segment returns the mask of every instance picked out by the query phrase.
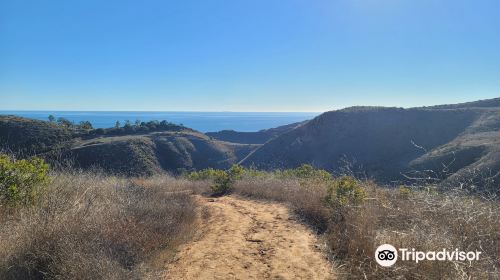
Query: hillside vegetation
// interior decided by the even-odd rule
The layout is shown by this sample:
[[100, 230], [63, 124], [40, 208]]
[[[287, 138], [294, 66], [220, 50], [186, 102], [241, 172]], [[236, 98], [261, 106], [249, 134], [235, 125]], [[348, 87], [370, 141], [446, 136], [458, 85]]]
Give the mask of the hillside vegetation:
[[99, 138], [82, 141], [72, 147], [67, 156], [74, 159], [76, 166], [87, 168], [94, 166], [98, 166], [109, 172], [127, 175], [151, 175], [163, 171], [169, 171], [173, 173], [181, 173], [185, 171], [201, 169], [210, 167], [221, 168], [226, 168], [242, 159], [245, 155], [256, 147], [252, 145], [235, 144], [213, 141], [203, 134], [189, 131], [170, 133], [172, 132], [154, 133], [145, 135], [123, 136]]
[[10, 116], [0, 116], [0, 146], [21, 156], [40, 155], [54, 164], [64, 163], [87, 169], [95, 167], [103, 168], [107, 172], [129, 176], [150, 175], [164, 171], [176, 174], [207, 168], [227, 168], [236, 163], [249, 167], [266, 170], [294, 168], [306, 163], [336, 174], [349, 162], [357, 177], [370, 178], [381, 184], [395, 185], [399, 183], [414, 184], [438, 183], [445, 188], [467, 188], [471, 192], [488, 189], [491, 193], [498, 193], [500, 173], [500, 98], [466, 103], [406, 109], [378, 107], [353, 107], [324, 113], [312, 120], [255, 132], [224, 131], [204, 134], [182, 126], [163, 121], [117, 123], [115, 127], [104, 129], [93, 129], [90, 123], [73, 124], [66, 120], [46, 122]]
[[293, 168], [305, 163], [334, 172], [339, 172], [347, 161], [352, 163], [354, 169], [362, 170], [363, 174], [358, 175], [370, 177], [382, 183], [405, 182], [443, 182], [443, 185], [451, 185], [468, 179], [468, 185], [472, 188], [480, 186], [497, 190], [500, 171], [500, 108], [494, 107], [499, 102], [495, 100], [438, 107], [405, 109], [399, 108], [369, 107], [355, 107], [325, 113], [304, 124], [269, 141], [246, 157], [241, 163], [246, 166], [251, 166], [261, 169], [272, 170], [278, 168]]
[[34, 154], [41, 154], [63, 148], [66, 145], [71, 143], [71, 141], [75, 135], [75, 131], [70, 130], [63, 126], [54, 123], [18, 117], [12, 116], [0, 116], [0, 146], [4, 149], [9, 149], [17, 153]]
[[203, 134], [188, 128], [163, 121], [139, 122], [135, 124], [126, 123], [122, 126], [105, 129], [92, 129], [88, 123], [83, 129], [81, 125], [74, 125], [69, 122], [62, 122], [58, 123], [34, 120], [11, 116], [0, 116], [0, 148], [24, 157], [35, 155], [43, 157], [53, 164], [63, 164], [86, 169], [97, 167], [111, 173], [129, 176], [150, 175], [164, 171], [175, 173], [210, 167], [219, 168], [226, 168], [242, 159], [251, 151], [255, 149], [257, 145], [231, 143], [214, 140]]

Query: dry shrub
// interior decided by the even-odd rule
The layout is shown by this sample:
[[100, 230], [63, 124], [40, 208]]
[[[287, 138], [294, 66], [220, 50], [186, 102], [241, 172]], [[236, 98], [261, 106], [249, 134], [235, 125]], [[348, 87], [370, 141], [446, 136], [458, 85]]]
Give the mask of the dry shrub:
[[[235, 183], [234, 191], [238, 194], [262, 199], [268, 199], [288, 203], [292, 208], [306, 223], [310, 224], [321, 233], [331, 254], [332, 260], [339, 265], [337, 273], [341, 278], [353, 279], [500, 279], [500, 203], [496, 201], [486, 201], [478, 198], [451, 192], [439, 194], [420, 190], [405, 191], [403, 195], [400, 190], [382, 188], [369, 181], [359, 182], [367, 195], [363, 203], [332, 208], [325, 201], [328, 183], [316, 180], [305, 180], [298, 178], [283, 178], [270, 173], [266, 175], [244, 177]], [[480, 261], [466, 262], [436, 261], [424, 261], [417, 264], [409, 261], [398, 261], [394, 267], [384, 268], [378, 265], [374, 259], [375, 250], [380, 245], [386, 243], [391, 244], [398, 248], [414, 248], [420, 251], [435, 251], [443, 249], [469, 251], [482, 251]]]
[[192, 230], [192, 223], [195, 218], [195, 206], [187, 189], [192, 183], [163, 176], [130, 180], [107, 176], [94, 172], [88, 173], [66, 172], [53, 175], [53, 179], [47, 190], [36, 202], [34, 206], [7, 212], [10, 216], [3, 216], [3, 221], [0, 225], [0, 279], [130, 279], [154, 275], [155, 271], [149, 269], [146, 264], [149, 257], [160, 249], [171, 250]]
[[418, 264], [411, 262], [399, 262], [396, 266], [399, 270], [379, 271], [377, 276], [383, 273], [389, 275], [403, 275], [407, 278], [458, 279], [494, 279], [500, 277], [500, 204], [496, 201], [485, 201], [478, 198], [451, 192], [440, 194], [436, 194], [418, 191], [412, 193], [410, 197], [402, 199], [399, 193], [391, 190], [385, 192], [386, 200], [385, 211], [379, 213], [379, 222], [377, 234], [377, 244], [389, 243], [398, 247], [413, 248], [420, 251], [435, 251], [444, 249], [453, 250], [457, 248], [462, 251], [478, 251], [482, 252], [480, 260], [471, 262], [445, 261], [425, 261]]

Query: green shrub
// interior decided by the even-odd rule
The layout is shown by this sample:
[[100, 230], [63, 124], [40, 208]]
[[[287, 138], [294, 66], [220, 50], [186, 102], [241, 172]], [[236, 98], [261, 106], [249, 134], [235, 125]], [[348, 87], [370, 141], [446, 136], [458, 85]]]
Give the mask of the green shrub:
[[333, 180], [331, 174], [324, 170], [314, 168], [313, 166], [306, 164], [294, 169], [289, 169], [278, 171], [271, 173], [254, 169], [247, 169], [239, 165], [233, 164], [227, 171], [210, 168], [205, 169], [188, 173], [185, 177], [188, 179], [197, 181], [200, 180], [211, 180], [215, 183], [211, 188], [214, 195], [222, 195], [230, 193], [235, 182], [244, 178], [253, 178], [270, 176], [285, 179], [299, 179], [301, 186], [325, 186]]
[[0, 157], [0, 201], [10, 204], [29, 204], [33, 202], [41, 187], [49, 181], [48, 173], [48, 165], [41, 159], [37, 157], [33, 157], [30, 159], [16, 160], [6, 155], [1, 154]]
[[233, 180], [237, 180], [241, 179], [244, 173], [246, 173], [246, 169], [239, 165], [233, 164], [229, 170], [228, 171], [229, 175]]
[[218, 170], [222, 172], [217, 172], [217, 176], [218, 177], [214, 178], [214, 183], [211, 187], [212, 194], [218, 196], [227, 194], [231, 192], [233, 186], [234, 180], [229, 174], [229, 172], [226, 172], [222, 170]]
[[215, 183], [210, 187], [213, 195], [224, 195], [230, 193], [232, 188], [235, 181], [241, 179], [244, 173], [246, 173], [246, 169], [238, 165], [232, 165], [227, 171], [216, 169], [210, 168], [192, 172], [187, 175], [187, 178], [191, 180], [211, 180]]
[[328, 205], [332, 207], [344, 206], [351, 205], [357, 205], [363, 202], [366, 197], [366, 192], [355, 178], [348, 176], [342, 176], [342, 177], [335, 179], [332, 183], [328, 185], [327, 190], [327, 195], [326, 200]]
[[258, 170], [254, 168], [246, 168], [248, 169], [244, 169], [244, 173], [242, 174], [246, 177], [251, 178], [259, 178], [268, 177], [272, 176], [272, 173], [266, 172], [267, 171]]
[[[197, 171], [190, 172], [187, 176], [188, 179], [197, 181], [204, 180], [209, 180], [213, 181], [213, 185], [210, 186], [213, 195], [223, 195], [229, 193], [231, 189], [233, 181], [228, 171], [220, 170], [218, 169], [209, 168]], [[235, 169], [234, 172], [238, 172]]]
[[287, 178], [297, 178], [306, 180], [323, 181], [328, 181], [332, 179], [331, 174], [325, 170], [319, 169], [315, 169], [312, 165], [306, 164], [301, 165], [301, 166], [294, 169], [289, 169], [277, 172], [278, 177]]
[[187, 176], [188, 179], [197, 181], [204, 180], [214, 180], [223, 175], [220, 173], [225, 173], [225, 171], [211, 168], [206, 168], [208, 169], [202, 169], [204, 170], [190, 172]]

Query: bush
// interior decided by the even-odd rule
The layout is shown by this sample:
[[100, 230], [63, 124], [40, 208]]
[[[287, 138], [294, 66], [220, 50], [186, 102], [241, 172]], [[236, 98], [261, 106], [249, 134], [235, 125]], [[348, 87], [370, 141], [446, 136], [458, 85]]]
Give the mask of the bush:
[[294, 169], [289, 169], [277, 172], [278, 177], [289, 178], [297, 178], [306, 180], [327, 181], [331, 180], [332, 178], [331, 174], [325, 170], [319, 169], [315, 169], [312, 165], [304, 164]]
[[244, 173], [246, 173], [246, 169], [238, 165], [233, 164], [229, 170], [228, 169], [228, 173], [231, 178], [235, 180], [237, 180], [241, 179]]
[[366, 192], [359, 183], [354, 177], [347, 176], [343, 176], [333, 181], [328, 187], [327, 190], [327, 195], [326, 200], [329, 206], [334, 207], [350, 205], [357, 205], [361, 203], [366, 197]]
[[81, 121], [79, 125], [79, 128], [87, 130], [89, 130], [93, 129], [93, 127], [91, 123], [92, 122], [86, 121]]
[[242, 177], [249, 178], [265, 178], [270, 176], [270, 173], [265, 171], [260, 170], [253, 168], [246, 168], [248, 169], [244, 169], [244, 172]]
[[210, 187], [213, 195], [224, 195], [230, 193], [234, 184], [235, 180], [240, 180], [246, 172], [246, 169], [238, 165], [233, 165], [227, 171], [209, 168], [207, 169], [192, 172], [187, 175], [187, 178], [191, 180], [211, 180], [215, 183]]
[[230, 193], [231, 190], [234, 182], [228, 172], [227, 172], [221, 171], [223, 172], [218, 173], [217, 177], [214, 179], [214, 183], [211, 187], [212, 193], [217, 196], [224, 195]]
[[37, 157], [33, 157], [30, 159], [16, 160], [6, 155], [0, 155], [0, 201], [10, 204], [31, 204], [36, 197], [41, 187], [49, 181], [49, 178], [47, 174], [49, 166], [41, 159]]
[[74, 123], [69, 120], [65, 118], [61, 117], [57, 119], [57, 123], [62, 126], [69, 128], [73, 127]]
[[196, 181], [207, 180], [214, 180], [219, 177], [222, 176], [222, 173], [226, 173], [222, 170], [221, 170], [210, 168], [206, 168], [208, 169], [202, 169], [204, 170], [190, 172], [187, 176], [188, 179]]

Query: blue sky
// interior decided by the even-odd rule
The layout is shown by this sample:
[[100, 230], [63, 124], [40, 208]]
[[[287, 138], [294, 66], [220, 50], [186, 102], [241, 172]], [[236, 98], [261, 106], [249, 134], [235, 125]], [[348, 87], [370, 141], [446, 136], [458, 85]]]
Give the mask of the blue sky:
[[500, 0], [271, 0], [129, 1], [123, 0], [45, 1], [1, 0], [0, 5], [0, 110], [103, 110], [212, 111], [324, 111], [354, 105], [416, 106], [469, 101], [500, 96]]

